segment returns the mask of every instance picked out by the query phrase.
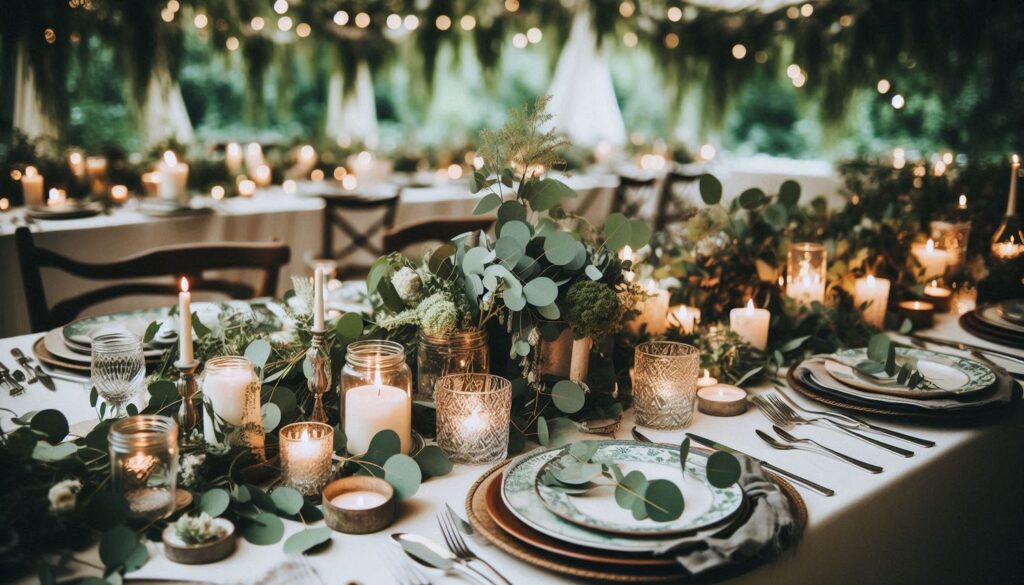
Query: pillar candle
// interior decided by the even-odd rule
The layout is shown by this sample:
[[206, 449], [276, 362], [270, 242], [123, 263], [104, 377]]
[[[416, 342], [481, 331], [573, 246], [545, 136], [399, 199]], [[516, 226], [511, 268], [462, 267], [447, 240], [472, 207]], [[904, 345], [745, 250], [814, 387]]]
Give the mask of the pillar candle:
[[314, 331], [324, 331], [324, 290], [323, 269], [320, 265], [315, 268], [314, 283], [314, 300], [313, 305]]
[[693, 332], [696, 323], [700, 322], [701, 310], [685, 305], [680, 305], [672, 308], [672, 313], [683, 334], [689, 334]]
[[31, 206], [40, 207], [44, 205], [44, 183], [43, 176], [39, 174], [34, 166], [27, 166], [21, 180], [25, 206]]
[[[889, 280], [884, 278], [878, 278], [870, 274], [865, 277], [858, 278], [855, 282], [854, 304], [861, 313], [864, 320], [870, 325], [879, 329], [883, 328], [885, 315], [888, 303], [888, 298], [891, 284]], [[864, 303], [869, 303], [866, 307], [861, 308]]]
[[[247, 390], [252, 381], [252, 372], [246, 369], [234, 368], [227, 368], [214, 371], [206, 371], [203, 376], [202, 391], [205, 398], [209, 403], [214, 413], [228, 424], [235, 427], [241, 427], [246, 418], [247, 400], [246, 396]], [[214, 442], [215, 433], [213, 416], [204, 416], [204, 434], [208, 442]], [[258, 402], [255, 406], [258, 412], [259, 407]]]
[[945, 250], [937, 249], [933, 239], [928, 239], [926, 245], [914, 244], [911, 250], [924, 271], [922, 279], [926, 281], [937, 278], [941, 278], [944, 274], [949, 261], [949, 254]]
[[81, 179], [85, 177], [85, 162], [82, 153], [78, 151], [72, 151], [69, 155], [68, 162], [69, 160], [69, 167], [72, 173], [77, 179]]
[[241, 146], [237, 142], [232, 142], [226, 145], [225, 154], [225, 161], [228, 172], [231, 176], [235, 176], [241, 173], [243, 161], [243, 154]]
[[355, 387], [345, 391], [344, 419], [345, 425], [344, 429], [347, 440], [347, 450], [354, 455], [365, 454], [373, 437], [381, 430], [394, 430], [401, 440], [401, 452], [408, 453], [411, 447], [411, 397], [406, 391], [395, 386], [381, 384], [380, 369], [376, 373], [374, 383]]
[[245, 155], [245, 161], [246, 171], [250, 176], [254, 175], [256, 171], [259, 167], [264, 165], [264, 159], [261, 145], [257, 143], [251, 143], [247, 145]]
[[106, 157], [100, 156], [88, 156], [85, 161], [87, 177], [93, 194], [101, 194], [104, 190], [105, 181], [108, 165], [108, 161]]
[[670, 295], [668, 291], [660, 289], [655, 281], [646, 281], [645, 286], [648, 297], [637, 305], [638, 315], [629, 325], [630, 329], [634, 334], [638, 334], [643, 326], [646, 325], [646, 332], [650, 335], [654, 336], [663, 334], [667, 330], [668, 311]]
[[158, 166], [160, 182], [159, 194], [162, 199], [170, 201], [177, 201], [184, 204], [188, 199], [187, 182], [189, 167], [186, 163], [178, 161], [174, 151], [165, 151], [163, 160]]
[[194, 361], [192, 334], [191, 311], [191, 295], [189, 291], [189, 284], [186, 278], [182, 276], [181, 283], [181, 291], [179, 294], [179, 359], [184, 363], [190, 363]]
[[765, 309], [755, 308], [751, 298], [745, 307], [731, 309], [730, 314], [730, 328], [741, 338], [755, 348], [762, 350], [766, 349], [770, 320], [770, 312]]

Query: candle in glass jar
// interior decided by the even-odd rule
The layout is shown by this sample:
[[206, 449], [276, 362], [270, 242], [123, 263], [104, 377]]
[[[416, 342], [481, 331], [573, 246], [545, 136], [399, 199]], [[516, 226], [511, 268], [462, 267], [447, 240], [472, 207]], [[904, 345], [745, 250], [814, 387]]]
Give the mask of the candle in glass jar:
[[189, 167], [186, 163], [178, 161], [174, 151], [166, 151], [163, 156], [163, 160], [158, 166], [158, 172], [160, 180], [159, 195], [163, 200], [183, 202], [187, 199], [187, 182]]
[[279, 434], [279, 440], [283, 482], [286, 486], [294, 488], [304, 495], [312, 495], [318, 493], [330, 479], [332, 464], [333, 440], [333, 428], [328, 424], [311, 422], [292, 423], [282, 428]]
[[948, 251], [936, 248], [934, 240], [929, 238], [925, 244], [914, 244], [911, 250], [923, 270], [922, 280], [929, 280], [942, 277], [950, 260]]
[[40, 207], [44, 204], [44, 185], [43, 176], [39, 174], [34, 166], [27, 166], [23, 174], [21, 180], [24, 199], [26, 205]]
[[231, 142], [226, 145], [225, 152], [225, 161], [227, 169], [230, 175], [234, 176], [241, 173], [243, 161], [243, 155], [241, 146], [235, 142]]
[[81, 152], [77, 151], [72, 151], [69, 155], [68, 159], [69, 163], [69, 167], [73, 175], [78, 179], [84, 178], [85, 174], [85, 161]]
[[855, 282], [854, 304], [861, 313], [863, 319], [870, 325], [876, 328], [882, 328], [884, 324], [884, 319], [888, 303], [888, 298], [891, 284], [889, 280], [884, 278], [879, 278], [870, 274], [865, 277], [858, 278]]
[[264, 165], [264, 159], [261, 145], [257, 143], [251, 143], [247, 145], [245, 155], [245, 164], [247, 172], [250, 176], [254, 175], [256, 171], [259, 167]]
[[182, 277], [180, 283], [181, 290], [179, 294], [179, 358], [182, 363], [190, 364], [194, 361], [192, 335], [191, 310], [191, 294], [189, 291], [189, 284], [186, 278]]
[[668, 311], [670, 295], [668, 291], [660, 289], [655, 281], [651, 280], [645, 283], [647, 297], [637, 305], [638, 315], [630, 324], [630, 330], [637, 335], [645, 324], [647, 334], [654, 336], [663, 334], [667, 330]]
[[918, 300], [900, 302], [898, 306], [900, 319], [909, 319], [915, 328], [924, 328], [931, 327], [934, 321], [934, 311], [935, 307], [932, 303]]
[[51, 188], [48, 193], [47, 203], [47, 207], [62, 207], [67, 201], [66, 193], [63, 189]]
[[108, 161], [106, 157], [100, 156], [90, 156], [86, 158], [86, 172], [90, 187], [93, 194], [98, 194], [102, 193], [108, 166]]
[[[204, 374], [202, 388], [203, 394], [210, 403], [215, 414], [231, 426], [240, 426], [243, 422], [246, 412], [246, 391], [252, 380], [251, 372], [240, 368], [226, 368], [214, 372], [209, 370]], [[214, 436], [211, 425], [209, 432], [203, 432], [211, 442]], [[203, 423], [212, 422], [211, 417], [206, 416]]]
[[770, 320], [770, 312], [766, 309], [755, 308], [751, 298], [745, 307], [731, 309], [730, 314], [730, 328], [742, 339], [757, 349], [762, 350], [766, 349]]
[[347, 440], [347, 450], [353, 455], [365, 454], [374, 436], [382, 430], [391, 430], [396, 432], [401, 442], [401, 453], [408, 453], [411, 447], [411, 398], [406, 390], [390, 385], [382, 384], [379, 364], [378, 364], [373, 383], [351, 388], [345, 391], [344, 428]]
[[923, 294], [926, 300], [934, 305], [938, 312], [948, 312], [951, 306], [953, 291], [950, 289], [940, 285], [937, 280], [932, 280], [923, 290]]
[[673, 308], [672, 313], [682, 333], [687, 334], [693, 333], [695, 324], [699, 322], [701, 314], [700, 310], [695, 308], [684, 305], [681, 305]]

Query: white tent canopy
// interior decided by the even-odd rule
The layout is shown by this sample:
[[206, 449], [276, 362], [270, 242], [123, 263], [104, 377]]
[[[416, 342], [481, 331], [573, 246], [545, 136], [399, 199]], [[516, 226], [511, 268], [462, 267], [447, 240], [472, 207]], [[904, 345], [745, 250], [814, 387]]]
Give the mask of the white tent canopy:
[[357, 67], [354, 92], [345, 96], [343, 90], [343, 78], [340, 72], [333, 73], [330, 79], [327, 108], [326, 135], [342, 141], [361, 141], [371, 148], [375, 148], [379, 139], [377, 114], [376, 114], [374, 90], [369, 67], [365, 60], [360, 60]]
[[142, 128], [145, 144], [151, 146], [172, 139], [184, 144], [192, 143], [194, 136], [193, 128], [184, 102], [179, 84], [174, 82], [165, 66], [157, 65], [151, 73], [144, 104], [142, 110]]
[[43, 111], [40, 97], [36, 91], [34, 75], [27, 62], [24, 47], [19, 47], [16, 59], [13, 127], [27, 136], [31, 140], [56, 141], [58, 137], [56, 125]]

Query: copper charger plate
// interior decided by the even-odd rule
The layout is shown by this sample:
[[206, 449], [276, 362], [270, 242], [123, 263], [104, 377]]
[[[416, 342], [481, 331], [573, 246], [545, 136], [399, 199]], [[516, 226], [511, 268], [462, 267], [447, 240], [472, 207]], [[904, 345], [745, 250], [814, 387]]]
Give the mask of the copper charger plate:
[[[530, 528], [514, 517], [501, 500], [500, 489], [501, 472], [511, 460], [507, 460], [489, 469], [470, 488], [466, 501], [467, 515], [474, 529], [503, 551], [520, 560], [547, 570], [578, 578], [625, 583], [653, 583], [678, 581], [687, 579], [703, 581], [712, 576], [734, 575], [754, 568], [754, 564], [726, 568], [694, 578], [686, 573], [672, 558], [616, 555], [603, 551], [571, 545], [542, 534]], [[784, 491], [795, 509], [798, 524], [802, 530], [807, 521], [806, 507], [802, 498], [789, 483], [774, 475], [768, 474]]]
[[64, 360], [56, 356], [46, 349], [43, 337], [40, 337], [32, 346], [33, 353], [39, 362], [53, 367], [78, 373], [91, 374], [91, 368], [89, 364], [84, 365]]

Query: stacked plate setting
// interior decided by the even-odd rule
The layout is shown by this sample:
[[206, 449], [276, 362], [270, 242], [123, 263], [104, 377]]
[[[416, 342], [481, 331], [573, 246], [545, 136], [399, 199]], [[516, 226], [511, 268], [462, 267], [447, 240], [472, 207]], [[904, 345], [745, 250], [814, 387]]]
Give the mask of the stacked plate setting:
[[1015, 299], [987, 305], [983, 305], [961, 316], [960, 323], [965, 330], [978, 337], [1005, 346], [1015, 348], [1024, 348], [1024, 299]]
[[913, 389], [886, 373], [870, 374], [858, 370], [856, 366], [867, 359], [867, 348], [845, 350], [831, 354], [815, 356], [790, 369], [788, 376], [791, 386], [806, 396], [829, 405], [865, 412], [903, 416], [941, 417], [978, 414], [1007, 404], [1013, 400], [1014, 386], [1011, 378], [976, 360], [912, 347], [897, 347], [896, 352], [897, 366], [910, 365], [922, 375], [922, 382]]
[[683, 539], [706, 538], [721, 532], [729, 532], [749, 521], [750, 505], [741, 487], [715, 488], [706, 477], [707, 451], [691, 449], [683, 474], [677, 446], [608, 440], [600, 442], [592, 462], [617, 464], [624, 473], [639, 469], [650, 479], [667, 479], [679, 485], [686, 500], [683, 515], [674, 521], [635, 520], [629, 510], [622, 508], [615, 502], [614, 487], [601, 485], [577, 496], [544, 484], [539, 480], [547, 466], [562, 454], [562, 449], [539, 449], [492, 469], [480, 479], [467, 500], [468, 512], [475, 525], [496, 544], [520, 559], [545, 568], [584, 578], [631, 582], [675, 580], [686, 574], [671, 553], [657, 555]]

